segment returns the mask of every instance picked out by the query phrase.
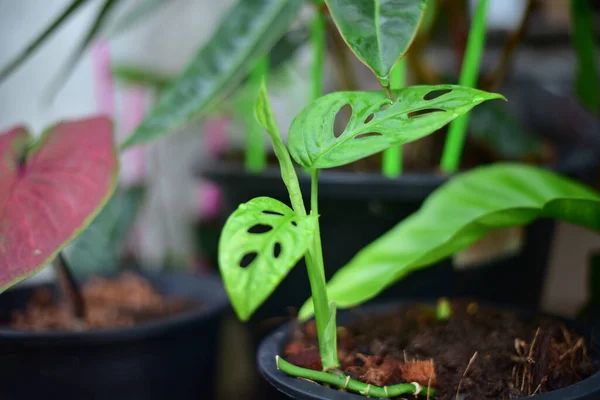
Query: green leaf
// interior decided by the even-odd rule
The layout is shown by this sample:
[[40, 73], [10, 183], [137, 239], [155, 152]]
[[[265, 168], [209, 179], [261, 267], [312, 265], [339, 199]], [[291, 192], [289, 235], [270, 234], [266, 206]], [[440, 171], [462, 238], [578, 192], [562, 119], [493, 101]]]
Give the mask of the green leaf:
[[252, 314], [268, 297], [305, 253], [314, 236], [317, 216], [297, 216], [291, 208], [277, 200], [267, 197], [259, 197], [241, 205], [228, 219], [223, 229], [219, 242], [219, 265], [225, 286], [234, 309], [241, 320], [247, 320]]
[[79, 237], [64, 249], [65, 255], [76, 276], [86, 277], [93, 274], [117, 272], [122, 263], [128, 236], [131, 232], [144, 196], [144, 187], [133, 187], [128, 189], [117, 190], [98, 215]]
[[592, 0], [571, 0], [570, 4], [572, 33], [572, 40], [575, 50], [578, 62], [577, 71], [575, 81], [575, 89], [580, 100], [592, 113], [597, 114], [600, 110], [600, 82], [598, 78], [597, 58], [598, 54], [595, 41], [594, 26], [594, 6]]
[[73, 0], [65, 10], [41, 33], [20, 53], [0, 71], [0, 83], [32, 55], [56, 30], [60, 28], [65, 21], [88, 0]]
[[135, 66], [127, 65], [116, 65], [112, 67], [112, 73], [116, 80], [128, 85], [136, 85], [150, 87], [160, 91], [169, 85], [173, 80], [173, 78], [159, 72]]
[[[433, 193], [418, 211], [362, 250], [345, 266], [336, 273], [328, 284], [329, 299], [334, 300], [339, 307], [350, 307], [371, 299], [384, 289], [414, 271], [431, 265], [467, 247], [494, 229], [528, 224], [538, 218], [555, 218], [600, 231], [600, 194], [577, 183], [541, 168], [511, 163], [502, 163], [491, 166], [481, 167], [459, 175]], [[312, 315], [312, 304], [309, 300], [301, 309], [300, 317], [304, 319]]]
[[266, 54], [277, 41], [282, 37], [296, 17], [304, 2], [296, 0], [240, 0], [223, 19], [219, 27], [212, 37], [199, 51], [187, 69], [159, 98], [158, 103], [148, 116], [130, 137], [124, 142], [123, 147], [148, 142], [171, 133], [193, 117], [200, 115], [216, 104], [247, 75], [249, 69], [257, 59]]
[[108, 18], [111, 14], [112, 9], [119, 3], [119, 0], [105, 0], [102, 6], [95, 17], [95, 19], [88, 29], [84, 37], [80, 42], [77, 48], [70, 57], [62, 70], [58, 75], [48, 91], [48, 95], [51, 99], [55, 95], [71, 73], [86, 50], [104, 26]]
[[[292, 122], [289, 133], [289, 150], [296, 162], [307, 168], [329, 168], [347, 164], [391, 147], [416, 140], [434, 132], [480, 103], [493, 99], [503, 98], [503, 96], [474, 89], [453, 85], [438, 85], [434, 86], [416, 86], [394, 91], [394, 103], [382, 92], [336, 92], [320, 98], [301, 111]], [[334, 123], [337, 112], [348, 103], [352, 108], [352, 116], [342, 134], [337, 138], [334, 134]]]
[[389, 87], [389, 75], [394, 65], [407, 51], [415, 36], [426, 6], [426, 0], [325, 0], [334, 21], [345, 41], [358, 58], [373, 71], [382, 86]]

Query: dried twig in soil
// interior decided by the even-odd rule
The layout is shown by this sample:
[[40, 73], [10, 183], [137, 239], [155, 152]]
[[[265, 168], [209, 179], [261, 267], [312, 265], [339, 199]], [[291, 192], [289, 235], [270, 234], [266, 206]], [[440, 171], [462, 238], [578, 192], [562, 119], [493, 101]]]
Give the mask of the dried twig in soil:
[[459, 382], [457, 389], [456, 396], [456, 400], [458, 400], [460, 392], [460, 390], [463, 380], [465, 377], [469, 369], [475, 360], [478, 354], [478, 352], [476, 351], [471, 358]]

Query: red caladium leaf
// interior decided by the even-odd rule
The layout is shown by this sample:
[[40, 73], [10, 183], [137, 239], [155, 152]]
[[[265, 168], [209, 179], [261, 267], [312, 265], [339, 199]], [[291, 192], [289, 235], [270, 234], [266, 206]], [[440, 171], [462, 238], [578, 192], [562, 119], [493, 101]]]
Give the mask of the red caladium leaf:
[[0, 292], [38, 271], [55, 258], [59, 251], [80, 233], [94, 218], [110, 197], [116, 185], [119, 167], [117, 154], [112, 135], [112, 123], [108, 118], [99, 117], [88, 119], [57, 124], [44, 132], [41, 138], [35, 142], [23, 127], [14, 128], [0, 135]]

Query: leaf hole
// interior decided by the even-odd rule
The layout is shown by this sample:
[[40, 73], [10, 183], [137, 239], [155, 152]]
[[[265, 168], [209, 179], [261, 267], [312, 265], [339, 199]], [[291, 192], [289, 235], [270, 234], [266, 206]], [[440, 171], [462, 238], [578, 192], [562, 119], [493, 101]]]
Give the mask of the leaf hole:
[[351, 117], [352, 113], [352, 108], [350, 104], [346, 104], [339, 109], [335, 116], [333, 133], [335, 138], [340, 137], [343, 133]]
[[429, 109], [424, 109], [411, 112], [410, 111], [407, 115], [409, 119], [420, 116], [433, 113], [442, 112], [446, 112], [445, 110], [437, 108], [427, 108]]
[[239, 264], [241, 268], [246, 268], [252, 264], [258, 255], [258, 253], [256, 252], [251, 252], [245, 254], [240, 261], [240, 264]]
[[390, 106], [392, 104], [386, 103], [384, 103], [380, 108], [379, 112], [387, 110]]
[[263, 234], [268, 232], [272, 230], [273, 228], [272, 226], [264, 224], [257, 224], [249, 228], [247, 232], [253, 234]]
[[374, 113], [371, 113], [364, 121], [365, 125], [366, 124], [372, 121], [374, 117]]
[[261, 212], [265, 213], [263, 214], [271, 215], [284, 216], [284, 214], [281, 214], [283, 213], [267, 210], [265, 210]]
[[435, 90], [431, 91], [424, 95], [423, 99], [426, 100], [432, 100], [442, 96], [448, 93], [452, 92], [452, 89], [441, 89], [439, 90]]
[[369, 132], [367, 133], [363, 133], [358, 135], [353, 138], [355, 139], [359, 139], [366, 138], [370, 137], [383, 136], [381, 133], [377, 132]]
[[294, 227], [297, 227], [298, 225], [296, 221], [292, 220], [291, 223]]
[[277, 259], [281, 253], [281, 245], [279, 242], [275, 242], [273, 248], [273, 257]]

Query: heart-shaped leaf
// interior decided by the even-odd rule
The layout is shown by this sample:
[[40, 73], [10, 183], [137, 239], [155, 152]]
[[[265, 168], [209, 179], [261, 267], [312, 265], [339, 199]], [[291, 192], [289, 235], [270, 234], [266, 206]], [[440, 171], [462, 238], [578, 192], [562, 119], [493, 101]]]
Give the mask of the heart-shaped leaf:
[[[600, 194], [577, 183], [541, 168], [509, 163], [476, 168], [458, 176], [434, 192], [417, 212], [401, 222], [397, 226], [363, 249], [345, 266], [337, 272], [328, 284], [329, 298], [342, 308], [357, 305], [375, 296], [385, 288], [414, 271], [431, 265], [467, 247], [494, 229], [528, 224], [537, 218], [555, 218], [600, 231]], [[312, 302], [308, 301], [303, 307], [300, 314], [302, 319], [312, 315]]]
[[16, 128], [0, 135], [0, 292], [38, 271], [55, 257], [61, 249], [73, 239], [90, 223], [106, 202], [114, 190], [118, 174], [118, 160], [112, 137], [112, 123], [106, 118], [101, 117], [85, 120], [62, 123], [47, 130], [37, 142], [29, 149], [32, 140], [24, 128]]
[[244, 78], [255, 61], [268, 52], [275, 43], [284, 35], [302, 7], [303, 2], [296, 0], [240, 0], [222, 20], [220, 25], [214, 34], [198, 52], [186, 71], [168, 88], [162, 93], [156, 106], [142, 123], [123, 145], [125, 147], [150, 141], [171, 133], [193, 117], [201, 115], [221, 100], [228, 90], [232, 89]]
[[233, 307], [240, 319], [247, 320], [252, 314], [268, 297], [305, 253], [313, 238], [317, 220], [317, 216], [296, 216], [291, 208], [277, 200], [267, 197], [259, 197], [241, 205], [228, 219], [223, 229], [219, 242], [219, 264], [224, 283]]
[[[383, 92], [337, 92], [321, 97], [301, 111], [292, 122], [289, 132], [289, 150], [295, 161], [307, 168], [329, 168], [347, 164], [394, 146], [416, 140], [434, 132], [475, 106], [487, 100], [503, 98], [503, 96], [475, 89], [453, 85], [438, 85], [434, 86], [415, 86], [395, 91], [394, 95], [396, 100], [392, 102]], [[334, 132], [334, 123], [336, 115], [345, 104], [352, 106], [352, 115], [344, 131], [337, 138]]]
[[373, 71], [382, 86], [388, 87], [390, 71], [394, 65], [407, 51], [415, 36], [426, 6], [426, 0], [325, 0], [332, 16], [333, 20], [345, 41], [358, 58]]

